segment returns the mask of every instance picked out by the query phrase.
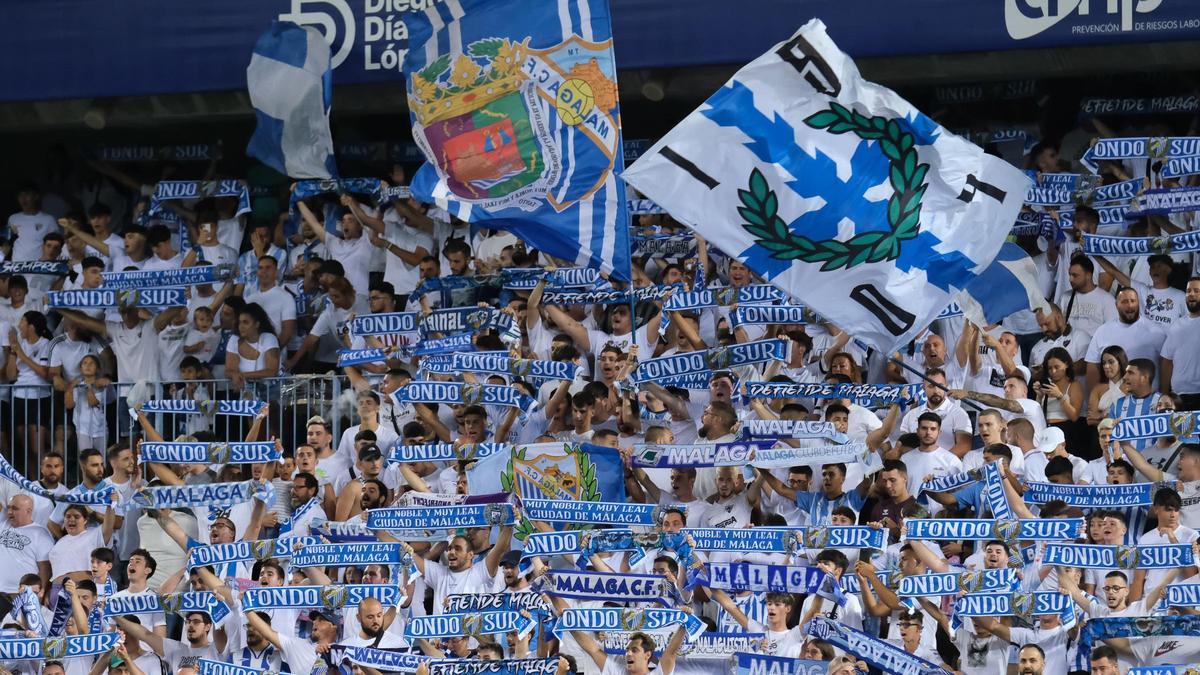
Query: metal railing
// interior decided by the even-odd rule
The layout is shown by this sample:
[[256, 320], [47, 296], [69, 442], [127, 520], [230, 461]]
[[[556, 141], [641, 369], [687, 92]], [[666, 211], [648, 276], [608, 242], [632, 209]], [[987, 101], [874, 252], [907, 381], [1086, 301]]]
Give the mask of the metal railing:
[[[0, 451], [24, 476], [38, 480], [41, 460], [50, 450], [62, 453], [65, 459], [64, 484], [75, 485], [79, 480], [78, 451], [93, 446], [103, 453], [115, 443], [135, 441], [143, 435], [139, 424], [131, 415], [127, 400], [131, 391], [141, 400], [223, 400], [256, 399], [266, 401], [270, 406], [265, 426], [267, 437], [278, 437], [289, 452], [306, 441], [306, 420], [318, 414], [330, 424], [335, 448], [344, 429], [358, 422], [351, 387], [342, 375], [301, 375], [251, 380], [238, 390], [229, 380], [198, 380], [158, 383], [137, 383], [117, 382], [97, 392], [94, 405], [83, 389], [77, 389], [73, 407], [68, 409], [65, 395], [49, 384], [33, 385], [0, 384]], [[254, 419], [247, 417], [156, 413], [150, 417], [156, 429], [169, 441], [180, 435], [208, 431], [219, 441], [243, 440]]]

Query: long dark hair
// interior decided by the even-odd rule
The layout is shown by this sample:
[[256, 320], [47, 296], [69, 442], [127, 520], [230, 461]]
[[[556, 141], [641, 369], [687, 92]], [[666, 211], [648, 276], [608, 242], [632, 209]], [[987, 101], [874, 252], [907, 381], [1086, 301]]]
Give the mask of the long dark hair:
[[260, 336], [268, 333], [274, 335], [275, 331], [271, 322], [264, 309], [258, 303], [248, 303], [238, 311], [238, 316], [247, 315], [254, 319], [257, 325]]
[[48, 327], [47, 319], [45, 315], [38, 311], [32, 310], [24, 313], [22, 317], [34, 330], [37, 335], [42, 338], [50, 339], [52, 334]]

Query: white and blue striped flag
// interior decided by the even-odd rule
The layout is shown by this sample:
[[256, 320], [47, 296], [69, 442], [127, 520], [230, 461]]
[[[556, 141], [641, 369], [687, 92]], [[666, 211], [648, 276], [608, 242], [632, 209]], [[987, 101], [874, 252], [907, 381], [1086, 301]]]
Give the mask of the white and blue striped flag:
[[294, 23], [275, 21], [256, 43], [247, 72], [247, 81], [250, 98], [256, 114], [257, 125], [246, 152], [283, 174], [295, 179], [326, 179], [337, 175], [329, 121], [332, 96], [332, 74], [329, 45], [319, 31], [312, 27], [302, 27]]
[[911, 340], [995, 258], [1021, 207], [1031, 181], [1022, 172], [947, 131], [890, 90], [862, 79], [853, 61], [832, 42], [820, 21], [812, 20], [787, 40], [746, 66], [622, 174], [627, 182], [720, 248], [848, 332], [887, 352]]
[[965, 318], [979, 326], [995, 325], [1011, 314], [1026, 310], [1049, 311], [1049, 305], [1038, 286], [1036, 264], [1017, 244], [1006, 242], [990, 265], [970, 282], [957, 296], [957, 302]]
[[413, 195], [443, 207], [463, 220], [513, 232], [530, 246], [579, 266], [600, 269], [619, 281], [630, 278], [629, 219], [624, 184], [615, 177], [623, 168], [620, 115], [608, 0], [445, 0], [403, 17], [409, 31], [409, 51], [404, 60], [414, 138], [427, 160], [412, 180]]

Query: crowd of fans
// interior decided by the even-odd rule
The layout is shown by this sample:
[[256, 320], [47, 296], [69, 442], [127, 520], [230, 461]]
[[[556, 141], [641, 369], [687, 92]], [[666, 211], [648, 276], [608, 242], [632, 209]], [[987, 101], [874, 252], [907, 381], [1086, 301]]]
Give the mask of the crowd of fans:
[[[731, 661], [688, 656], [681, 631], [663, 636], [635, 633], [621, 650], [588, 633], [479, 636], [409, 641], [403, 630], [412, 617], [441, 613], [451, 593], [531, 593], [544, 570], [575, 566], [566, 556], [523, 560], [510, 527], [451, 531], [442, 542], [410, 542], [420, 576], [390, 565], [290, 569], [286, 559], [187, 571], [187, 550], [212, 544], [314, 534], [322, 521], [341, 523], [397, 502], [409, 491], [472, 495], [465, 462], [391, 462], [394, 444], [566, 442], [620, 448], [628, 499], [667, 507], [661, 530], [862, 524], [886, 531], [884, 550], [807, 550], [785, 554], [714, 554], [713, 560], [818, 567], [847, 588], [846, 598], [694, 587], [673, 555], [593, 555], [588, 569], [659, 575], [678, 587], [684, 607], [716, 631], [762, 633], [762, 653], [828, 663], [828, 672], [844, 675], [867, 666], [804, 630], [819, 615], [878, 637], [955, 673], [1048, 675], [1200, 661], [1200, 639], [1183, 636], [1114, 639], [1079, 654], [1080, 632], [1091, 618], [1187, 612], [1158, 605], [1168, 585], [1195, 575], [1196, 569], [1083, 569], [1041, 564], [1040, 553], [1016, 566], [1020, 590], [1068, 593], [1075, 606], [1069, 616], [955, 618], [953, 596], [906, 601], [896, 595], [896, 579], [931, 572], [1007, 569], [1010, 549], [1001, 541], [904, 541], [904, 520], [923, 517], [993, 518], [979, 482], [948, 492], [922, 491], [924, 482], [999, 462], [1013, 513], [1022, 518], [1086, 517], [1086, 543], [1120, 545], [1196, 542], [1200, 518], [1200, 448], [1174, 436], [1120, 443], [1111, 439], [1117, 421], [1158, 412], [1200, 410], [1200, 280], [1192, 254], [1105, 259], [1080, 252], [1085, 232], [1149, 236], [1194, 228], [1193, 213], [1101, 227], [1096, 210], [1080, 205], [1064, 238], [1021, 236], [1017, 242], [1033, 257], [1050, 311], [1016, 313], [999, 325], [975, 326], [958, 317], [938, 320], [897, 354], [879, 353], [817, 316], [804, 325], [733, 326], [731, 306], [665, 313], [662, 303], [557, 306], [540, 302], [546, 285], [510, 292], [484, 281], [505, 268], [564, 267], [502, 231], [479, 230], [415, 198], [375, 204], [367, 195], [327, 194], [272, 213], [239, 214], [236, 197], [169, 203], [171, 219], [144, 216], [151, 187], [111, 165], [91, 161], [80, 176], [21, 186], [3, 250], [8, 261], [67, 261], [70, 275], [0, 275], [6, 454], [48, 493], [59, 495], [114, 487], [123, 502], [144, 486], [268, 479], [277, 499], [217, 509], [129, 510], [61, 504], [0, 480], [6, 508], [0, 531], [0, 593], [11, 599], [32, 588], [48, 623], [62, 595], [70, 600], [69, 636], [93, 632], [92, 609], [120, 596], [210, 589], [235, 610], [217, 623], [206, 612], [104, 616], [102, 630], [121, 630], [125, 640], [110, 655], [3, 663], [13, 673], [192, 673], [201, 657], [256, 669], [300, 673], [325, 667], [330, 644], [367, 646], [459, 660], [560, 656], [560, 673], [732, 672]], [[337, 368], [338, 349], [411, 345], [416, 333], [353, 339], [343, 328], [353, 316], [478, 305], [495, 306], [514, 317], [516, 341], [486, 329], [473, 334], [474, 349], [578, 364], [577, 380], [537, 384], [508, 374], [419, 376], [517, 387], [540, 404], [525, 416], [496, 406], [405, 403], [390, 396], [417, 375], [421, 359], [397, 350], [388, 361]], [[629, 462], [635, 445], [730, 443], [749, 419], [822, 420], [879, 454], [878, 462], [769, 469], [642, 469]], [[148, 440], [240, 441], [202, 417], [169, 430], [142, 414], [132, 435], [124, 397], [137, 382], [162, 383], [171, 398], [213, 398], [214, 380], [228, 396], [271, 402], [248, 432], [248, 440], [279, 439], [284, 460], [268, 465], [165, 465], [139, 461], [139, 443]], [[102, 287], [102, 272], [167, 269], [228, 264], [236, 271], [227, 282], [190, 286], [187, 307], [167, 309], [45, 309], [49, 291]], [[629, 384], [638, 360], [775, 337], [790, 341], [790, 360], [713, 372], [705, 389]], [[739, 287], [759, 283], [752, 270], [695, 239], [682, 255], [635, 256], [634, 286]], [[368, 600], [345, 610], [239, 611], [239, 595], [248, 587], [332, 583], [395, 584], [406, 592], [399, 607]], [[358, 393], [352, 424], [334, 438], [332, 420], [316, 415], [284, 431], [273, 400], [288, 375], [333, 372]], [[924, 400], [878, 408], [843, 399], [747, 399], [746, 381], [919, 384]], [[1034, 482], [1085, 485], [1155, 482], [1153, 505], [1083, 511], [1060, 502], [1026, 503], [1021, 496]], [[1028, 154], [1029, 168], [1040, 173], [1078, 170], [1048, 142]], [[637, 216], [635, 234], [688, 234], [669, 215]], [[1146, 176], [1145, 161], [1104, 164], [1105, 181]], [[395, 166], [385, 181], [405, 185], [404, 168]], [[8, 618], [10, 637], [32, 628]], [[68, 466], [80, 482], [63, 482]]]

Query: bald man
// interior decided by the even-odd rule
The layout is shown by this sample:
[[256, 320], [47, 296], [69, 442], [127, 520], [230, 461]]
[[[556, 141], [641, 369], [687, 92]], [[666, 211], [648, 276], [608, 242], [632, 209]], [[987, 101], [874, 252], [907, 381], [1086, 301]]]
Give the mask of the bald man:
[[18, 494], [11, 498], [6, 509], [7, 524], [0, 525], [0, 554], [6, 562], [0, 566], [0, 593], [17, 593], [20, 580], [25, 574], [37, 574], [43, 579], [43, 587], [47, 587], [51, 571], [49, 554], [55, 540], [45, 526], [34, 523], [33, 515], [34, 503], [30, 495]]
[[403, 638], [386, 630], [390, 621], [386, 620], [387, 611], [383, 607], [379, 600], [372, 598], [366, 598], [358, 606], [357, 616], [360, 628], [357, 633], [342, 640], [341, 644], [351, 646], [363, 646], [375, 648], [386, 648], [405, 647], [409, 646]]

